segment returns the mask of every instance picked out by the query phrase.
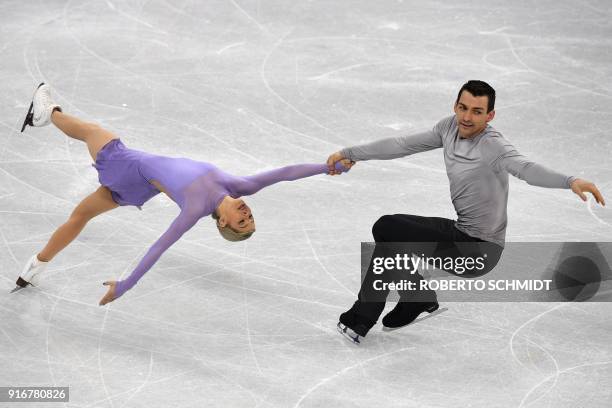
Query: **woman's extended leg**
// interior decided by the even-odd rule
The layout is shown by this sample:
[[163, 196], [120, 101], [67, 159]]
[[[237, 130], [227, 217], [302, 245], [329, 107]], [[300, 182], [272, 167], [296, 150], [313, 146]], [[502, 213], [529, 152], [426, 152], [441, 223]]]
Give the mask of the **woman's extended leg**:
[[118, 137], [111, 132], [104, 129], [97, 124], [83, 121], [75, 117], [62, 112], [56, 109], [51, 116], [51, 120], [54, 125], [68, 136], [86, 143], [91, 157], [95, 162], [98, 151], [105, 145], [112, 140]]
[[[57, 229], [45, 247], [38, 255], [39, 260], [48, 262], [77, 236], [89, 220], [102, 213], [115, 208], [119, 205], [114, 201], [108, 188], [101, 186], [93, 193], [84, 199], [75, 209], [70, 216], [67, 222]], [[86, 122], [55, 109], [51, 116], [51, 120], [55, 126], [68, 136], [86, 143], [91, 157], [95, 162], [98, 151], [109, 142], [117, 137], [112, 133], [93, 123]]]
[[51, 237], [44, 249], [37, 255], [40, 261], [47, 262], [52, 259], [71, 242], [75, 239], [85, 226], [87, 222], [96, 216], [115, 208], [119, 206], [112, 198], [109, 188], [101, 186], [93, 193], [84, 199], [74, 210], [67, 221], [57, 229]]

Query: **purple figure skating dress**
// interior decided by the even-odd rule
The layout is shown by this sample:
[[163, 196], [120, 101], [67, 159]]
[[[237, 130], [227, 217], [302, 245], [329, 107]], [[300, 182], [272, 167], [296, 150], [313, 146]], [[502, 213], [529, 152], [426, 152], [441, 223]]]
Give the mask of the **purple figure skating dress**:
[[[176, 158], [157, 155], [127, 148], [119, 139], [113, 139], [98, 152], [94, 167], [98, 170], [100, 183], [110, 189], [114, 201], [123, 206], [128, 205], [140, 207], [151, 198], [160, 193], [150, 181], [155, 180], [162, 185], [181, 210], [170, 226], [151, 247], [128, 278], [117, 282], [115, 290], [115, 298], [119, 297], [134, 286], [143, 275], [151, 268], [164, 252], [172, 245], [200, 219], [213, 213], [226, 195], [235, 198], [253, 194], [265, 187], [281, 181], [290, 181], [328, 172], [327, 164], [300, 164], [283, 167], [251, 176], [234, 176], [223, 171], [209, 163], [183, 158]], [[337, 163], [335, 168], [339, 171], [346, 171], [341, 164]]]

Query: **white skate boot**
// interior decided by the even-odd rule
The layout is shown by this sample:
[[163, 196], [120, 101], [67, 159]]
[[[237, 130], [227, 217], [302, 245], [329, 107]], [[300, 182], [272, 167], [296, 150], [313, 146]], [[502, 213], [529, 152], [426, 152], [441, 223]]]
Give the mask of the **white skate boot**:
[[35, 285], [37, 282], [40, 274], [47, 268], [48, 262], [40, 261], [37, 257], [37, 255], [33, 255], [28, 261], [19, 277], [16, 282], [16, 287], [10, 292], [12, 293], [24, 288], [30, 285]]
[[52, 100], [50, 93], [50, 89], [48, 85], [41, 83], [34, 93], [32, 101], [25, 119], [22, 126], [21, 132], [23, 132], [28, 124], [30, 126], [40, 127], [48, 125], [51, 121], [51, 114], [56, 109], [61, 111], [61, 107]]

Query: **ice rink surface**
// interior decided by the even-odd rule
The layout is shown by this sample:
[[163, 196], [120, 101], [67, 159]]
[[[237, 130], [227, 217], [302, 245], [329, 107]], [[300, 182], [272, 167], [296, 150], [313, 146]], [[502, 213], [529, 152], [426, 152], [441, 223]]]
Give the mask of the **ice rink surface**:
[[[211, 219], [204, 219], [171, 248], [133, 290], [107, 307], [96, 306], [105, 291], [101, 282], [126, 276], [179, 211], [177, 205], [161, 194], [142, 208], [122, 207], [92, 220], [77, 240], [52, 261], [41, 285], [8, 295], [25, 261], [44, 246], [53, 231], [65, 221], [75, 206], [99, 185], [85, 146], [50, 127], [18, 132], [35, 86], [45, 80], [66, 112], [97, 122], [118, 134], [129, 148], [211, 162], [236, 175], [297, 163], [323, 161], [338, 148], [429, 128], [451, 112], [457, 90], [467, 79], [484, 79], [497, 89], [495, 126], [526, 156], [548, 167], [595, 181], [612, 205], [612, 74], [612, 4], [606, 0], [452, 2], [370, 1], [47, 1], [25, 2], [4, 0], [0, 6], [0, 256], [0, 385], [71, 386], [70, 402], [53, 407], [612, 407], [612, 308], [610, 303], [445, 303], [445, 312], [391, 333], [377, 325], [359, 348], [349, 343], [335, 331], [338, 315], [352, 304], [359, 285], [360, 241], [371, 241], [371, 225], [382, 214], [404, 213], [455, 218], [440, 150], [396, 160], [358, 163], [348, 175], [315, 177], [271, 187], [248, 199], [259, 226], [252, 240], [233, 244], [220, 239]], [[612, 211], [582, 202], [568, 190], [542, 189], [511, 179], [507, 241], [611, 241]]]

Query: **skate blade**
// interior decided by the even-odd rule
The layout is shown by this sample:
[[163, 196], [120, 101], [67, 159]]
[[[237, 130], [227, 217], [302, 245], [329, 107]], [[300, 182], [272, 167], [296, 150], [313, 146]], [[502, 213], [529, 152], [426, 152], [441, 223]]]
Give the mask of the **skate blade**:
[[21, 276], [17, 279], [16, 283], [16, 287], [9, 293], [14, 293], [29, 286], [33, 286], [31, 282], [29, 282], [25, 281]]
[[23, 133], [27, 125], [32, 126], [33, 126], [33, 102], [31, 102], [31, 103], [21, 129], [21, 133]]
[[391, 328], [384, 326], [383, 325], [382, 331], [386, 332], [390, 332], [401, 329], [414, 324], [434, 317], [448, 310], [448, 308], [435, 308], [437, 309], [424, 316], [416, 319], [413, 321], [405, 325], [399, 327]]
[[[32, 126], [33, 126], [33, 99], [32, 101], [29, 108], [21, 128], [21, 133], [23, 133], [27, 125]], [[35, 93], [43, 84], [44, 86], [44, 82], [41, 82], [36, 89]]]
[[339, 322], [337, 325], [337, 330], [347, 339], [353, 344], [358, 345], [360, 345], [359, 335], [353, 336], [350, 335], [347, 331], [348, 328], [346, 326]]

